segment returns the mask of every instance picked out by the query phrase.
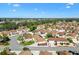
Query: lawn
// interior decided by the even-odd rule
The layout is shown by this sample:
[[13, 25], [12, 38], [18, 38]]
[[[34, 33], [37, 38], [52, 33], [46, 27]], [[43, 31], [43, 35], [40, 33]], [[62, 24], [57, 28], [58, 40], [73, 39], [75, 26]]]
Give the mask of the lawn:
[[34, 44], [35, 43], [32, 39], [32, 41], [26, 41], [20, 43], [25, 46]]

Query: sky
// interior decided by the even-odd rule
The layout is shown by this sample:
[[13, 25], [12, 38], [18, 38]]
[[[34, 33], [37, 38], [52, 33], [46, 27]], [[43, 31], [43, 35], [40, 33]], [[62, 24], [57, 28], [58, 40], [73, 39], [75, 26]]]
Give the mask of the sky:
[[79, 18], [79, 4], [77, 3], [0, 3], [0, 18], [6, 17], [7, 18]]

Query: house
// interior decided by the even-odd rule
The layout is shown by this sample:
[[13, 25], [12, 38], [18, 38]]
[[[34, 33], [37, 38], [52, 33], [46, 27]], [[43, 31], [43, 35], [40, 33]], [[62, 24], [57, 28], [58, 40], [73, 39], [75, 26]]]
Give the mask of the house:
[[46, 34], [50, 32], [51, 31], [49, 31], [45, 29], [39, 29], [41, 30], [37, 30], [36, 33], [44, 38], [45, 38]]
[[17, 33], [20, 35], [22, 35], [26, 33], [27, 31], [23, 29], [17, 29]]
[[46, 40], [41, 37], [43, 36], [38, 35], [34, 34], [36, 35], [33, 35], [34, 39], [37, 43], [39, 45], [47, 45], [47, 44]]
[[13, 36], [17, 35], [18, 34], [16, 30], [10, 30], [10, 35]]
[[71, 55], [73, 54], [68, 51], [59, 51], [58, 53], [57, 51], [58, 55]]
[[69, 33], [68, 35], [74, 38], [76, 38], [76, 35], [78, 34], [74, 33]]
[[58, 32], [57, 35], [58, 33], [59, 37], [65, 37], [65, 34], [67, 33], [63, 32]]
[[23, 50], [18, 54], [21, 55], [33, 55], [31, 51], [29, 50]]
[[3, 31], [2, 30], [1, 35], [5, 35], [10, 36], [10, 31]]
[[[50, 43], [50, 46], [61, 46], [61, 42], [63, 44], [65, 44], [69, 43], [66, 38], [48, 38], [48, 42]], [[67, 46], [67, 45], [66, 44], [66, 46]]]
[[45, 25], [39, 25], [38, 24], [37, 29], [44, 29], [45, 27]]
[[24, 51], [24, 50], [20, 52], [19, 55], [32, 55], [31, 51]]
[[52, 52], [46, 51], [40, 51], [39, 55], [52, 55]]
[[65, 38], [48, 38], [48, 41], [53, 41], [59, 43], [66, 43], [67, 41], [67, 39]]
[[47, 30], [43, 29], [41, 29], [39, 30], [36, 31], [40, 34], [44, 34], [47, 33]]
[[38, 43], [38, 46], [47, 46], [47, 42], [43, 43]]
[[33, 55], [30, 49], [26, 47], [22, 48], [24, 49], [18, 54], [21, 55]]
[[57, 35], [58, 31], [54, 30], [50, 32], [53, 36], [56, 35]]
[[33, 40], [33, 35], [29, 33], [25, 33], [27, 34], [23, 34], [23, 37], [25, 41], [29, 41]]

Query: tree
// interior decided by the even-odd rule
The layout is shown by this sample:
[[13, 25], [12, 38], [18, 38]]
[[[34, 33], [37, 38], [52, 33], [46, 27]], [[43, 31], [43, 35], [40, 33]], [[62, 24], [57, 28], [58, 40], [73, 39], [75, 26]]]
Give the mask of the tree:
[[26, 47], [24, 47], [23, 50], [25, 51], [29, 50], [27, 51], [30, 51], [30, 49]]
[[5, 43], [11, 40], [9, 38], [8, 36], [3, 34], [4, 35], [0, 36], [0, 42]]
[[30, 29], [30, 31], [33, 31], [38, 28], [35, 26], [31, 26]]
[[59, 43], [62, 45], [63, 45], [63, 43]]
[[8, 36], [3, 34], [3, 35], [2, 39], [3, 37], [3, 42], [11, 41], [10, 40]]
[[71, 44], [67, 43], [65, 44], [69, 45]]
[[3, 39], [1, 35], [0, 36], [0, 41], [4, 40]]
[[0, 52], [0, 55], [16, 55], [16, 53], [14, 52], [9, 52], [12, 50], [7, 47], [5, 48], [4, 49], [4, 50]]
[[0, 52], [1, 55], [8, 55], [6, 51], [7, 50], [2, 50], [4, 51]]
[[8, 52], [9, 54], [10, 50], [7, 46], [5, 49], [4, 47], [4, 50], [0, 52], [0, 55], [9, 55]]
[[48, 38], [52, 37], [52, 34], [49, 33], [45, 36]]
[[73, 42], [71, 38], [67, 38], [67, 39], [70, 43], [74, 43]]
[[15, 22], [9, 22], [5, 21], [5, 23], [0, 24], [0, 29], [1, 31], [6, 30], [17, 29], [18, 27]]
[[16, 39], [23, 42], [24, 42], [24, 40], [22, 36], [20, 36]]

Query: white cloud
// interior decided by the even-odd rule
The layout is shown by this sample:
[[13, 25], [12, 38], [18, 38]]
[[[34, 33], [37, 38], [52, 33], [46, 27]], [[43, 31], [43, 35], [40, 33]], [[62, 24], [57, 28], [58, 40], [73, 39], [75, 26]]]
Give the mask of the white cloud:
[[34, 10], [37, 11], [39, 9], [35, 8]]
[[11, 10], [14, 12], [16, 12], [16, 9]]
[[13, 4], [14, 7], [19, 7], [21, 5], [19, 4]]
[[69, 3], [70, 5], [74, 5], [74, 3]]
[[71, 6], [75, 4], [73, 3], [67, 3], [67, 5], [71, 5]]
[[13, 13], [14, 12], [16, 12], [16, 9], [11, 9], [13, 10], [8, 10]]
[[70, 8], [71, 7], [75, 4], [73, 3], [67, 3], [66, 6], [66, 8]]
[[72, 6], [66, 6], [66, 8], [70, 8]]

